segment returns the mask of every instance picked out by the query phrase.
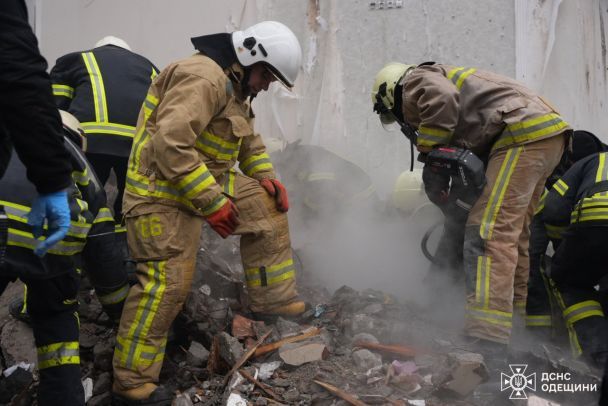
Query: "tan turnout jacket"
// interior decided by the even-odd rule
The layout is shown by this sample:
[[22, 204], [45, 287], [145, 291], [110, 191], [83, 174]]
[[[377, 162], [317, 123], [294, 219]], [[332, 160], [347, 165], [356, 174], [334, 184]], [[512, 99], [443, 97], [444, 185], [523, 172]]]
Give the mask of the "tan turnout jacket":
[[547, 101], [513, 79], [490, 72], [469, 68], [435, 64], [418, 66], [402, 79], [403, 91], [403, 111], [406, 121], [419, 131], [417, 146], [453, 145], [469, 149], [481, 157], [487, 157], [492, 150], [533, 142], [560, 134], [571, 128]]
[[[138, 123], [129, 162], [123, 210], [125, 214], [138, 205], [144, 203], [157, 203], [181, 207], [202, 215], [208, 215], [218, 210], [226, 201], [225, 194], [230, 195], [231, 189], [228, 173], [238, 160], [240, 168], [245, 175], [258, 179], [276, 177], [260, 135], [253, 132], [253, 116], [249, 104], [242, 96], [238, 82], [230, 80], [226, 72], [213, 60], [199, 53], [170, 65], [160, 73], [152, 83], [139, 115]], [[235, 65], [231, 73], [242, 74], [241, 68]]]

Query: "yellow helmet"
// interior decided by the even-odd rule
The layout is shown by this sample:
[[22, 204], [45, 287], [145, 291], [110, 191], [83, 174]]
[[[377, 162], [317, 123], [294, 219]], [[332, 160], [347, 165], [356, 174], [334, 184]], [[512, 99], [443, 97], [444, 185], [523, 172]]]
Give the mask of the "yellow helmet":
[[417, 168], [412, 171], [406, 171], [400, 174], [395, 183], [392, 195], [393, 206], [404, 212], [409, 213], [414, 211], [422, 205], [428, 202], [424, 189], [422, 178], [422, 170]]
[[374, 107], [374, 111], [379, 114], [383, 124], [389, 124], [395, 121], [394, 116], [390, 112], [393, 108], [395, 104], [395, 88], [404, 75], [408, 74], [417, 65], [410, 65], [392, 62], [383, 67], [376, 75], [374, 84], [372, 88], [371, 96]]

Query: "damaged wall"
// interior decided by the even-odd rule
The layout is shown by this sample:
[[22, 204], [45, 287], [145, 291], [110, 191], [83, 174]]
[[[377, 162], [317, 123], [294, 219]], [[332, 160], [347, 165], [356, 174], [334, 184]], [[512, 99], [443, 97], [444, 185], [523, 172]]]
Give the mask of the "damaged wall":
[[403, 7], [383, 10], [371, 9], [369, 0], [253, 0], [209, 1], [183, 0], [169, 8], [167, 2], [158, 0], [86, 0], [28, 0], [43, 53], [52, 65], [57, 57], [70, 51], [88, 48], [104, 35], [113, 34], [125, 38], [135, 50], [147, 56], [161, 67], [193, 52], [189, 40], [191, 36], [241, 28], [264, 19], [276, 19], [290, 26], [301, 41], [304, 52], [304, 67], [293, 93], [276, 86], [256, 100], [257, 128], [267, 139], [296, 140], [322, 145], [357, 163], [370, 172], [381, 192], [388, 192], [399, 172], [408, 167], [409, 155], [407, 143], [400, 134], [388, 134], [380, 127], [370, 108], [369, 93], [375, 72], [389, 61], [418, 62], [430, 60], [490, 69], [519, 79], [546, 95], [575, 127], [593, 130], [606, 142], [608, 137], [602, 133], [608, 119], [602, 112], [607, 99], [606, 72], [606, 23], [608, 16], [608, 0], [489, 0], [481, 2], [473, 0], [403, 0]]
[[370, 10], [369, 1], [259, 0], [204, 1], [184, 0], [169, 7], [167, 1], [153, 0], [87, 0], [37, 0], [36, 4], [37, 24], [36, 30], [41, 40], [41, 49], [52, 65], [56, 58], [67, 52], [89, 48], [102, 36], [110, 34], [122, 37], [137, 51], [147, 56], [161, 67], [172, 61], [193, 53], [189, 38], [193, 36], [245, 27], [256, 21], [276, 18], [292, 28], [302, 43], [304, 54], [304, 70], [292, 94], [277, 86], [256, 100], [257, 129], [268, 138], [273, 137], [292, 141], [296, 139], [324, 146], [357, 163], [370, 172], [381, 193], [390, 190], [397, 175], [409, 165], [409, 145], [399, 133], [386, 134], [371, 110], [369, 94], [374, 75], [386, 62], [394, 60], [414, 63], [431, 60], [488, 68], [511, 76], [515, 74], [514, 50], [514, 3], [501, 0], [489, 0], [482, 2], [474, 0], [405, 0], [402, 9]]
[[[276, 19], [284, 22], [294, 29], [301, 41], [304, 53], [304, 71], [298, 81], [297, 99], [280, 90], [261, 96], [259, 100], [272, 99], [270, 103], [257, 103], [258, 129], [264, 134], [289, 140], [297, 138], [309, 143], [321, 145], [355, 162], [368, 171], [382, 195], [390, 190], [399, 172], [409, 167], [409, 144], [400, 133], [385, 133], [371, 107], [370, 91], [375, 73], [388, 61], [402, 61], [406, 63], [417, 63], [431, 60], [459, 65], [470, 65], [493, 70], [511, 76], [515, 75], [514, 16], [514, 3], [501, 0], [476, 1], [436, 0], [408, 0], [403, 2], [403, 7], [383, 10], [370, 9], [368, 1], [359, 0], [345, 1], [257, 0], [260, 19]], [[295, 129], [295, 134], [281, 132], [281, 127]], [[272, 120], [264, 120], [268, 115], [275, 116]], [[280, 120], [281, 126], [273, 124]]]
[[590, 130], [600, 137], [604, 142], [608, 142], [608, 118], [605, 113], [605, 107], [608, 100], [606, 29], [608, 18], [608, 0], [538, 0], [534, 1], [516, 0], [516, 20], [518, 36], [517, 65], [517, 78], [523, 81], [549, 98], [557, 107], [574, 128]]

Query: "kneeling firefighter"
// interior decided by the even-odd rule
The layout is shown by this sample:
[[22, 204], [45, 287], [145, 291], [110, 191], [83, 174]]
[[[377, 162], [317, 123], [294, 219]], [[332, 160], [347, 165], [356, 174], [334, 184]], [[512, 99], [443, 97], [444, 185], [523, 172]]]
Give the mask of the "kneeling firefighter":
[[568, 331], [573, 355], [582, 355], [598, 368], [603, 368], [608, 359], [608, 326], [598, 293], [594, 288], [608, 272], [605, 265], [608, 260], [608, 251], [606, 247], [608, 239], [608, 152], [601, 152], [579, 160], [555, 183], [546, 195], [543, 217], [548, 232], [561, 239], [551, 263], [550, 279]]
[[82, 262], [105, 310], [111, 318], [118, 319], [128, 291], [127, 276], [114, 233], [114, 220], [106, 204], [105, 192], [84, 156], [86, 140], [77, 120], [68, 113], [61, 112], [64, 128], [64, 143], [70, 155], [73, 182], [67, 189], [71, 221], [67, 236], [44, 254], [39, 251], [37, 237], [50, 235], [47, 226], [42, 230], [34, 229], [26, 223], [32, 202], [37, 195], [35, 187], [27, 181], [25, 166], [13, 153], [4, 176], [0, 181], [0, 272], [0, 292], [4, 291], [8, 283], [19, 278], [29, 287], [26, 302], [37, 348], [40, 379], [38, 390], [38, 404], [43, 405], [53, 405], [59, 402], [63, 405], [84, 405], [84, 395], [81, 382], [79, 348], [79, 330], [77, 294], [80, 280], [80, 270], [77, 265]]

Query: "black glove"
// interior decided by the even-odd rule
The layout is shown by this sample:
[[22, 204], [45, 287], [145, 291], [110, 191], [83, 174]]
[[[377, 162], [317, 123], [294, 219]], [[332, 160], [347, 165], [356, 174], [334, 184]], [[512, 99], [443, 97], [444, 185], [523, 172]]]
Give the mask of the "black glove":
[[444, 172], [441, 173], [434, 168], [426, 164], [423, 169], [422, 176], [426, 194], [431, 202], [440, 207], [444, 206], [447, 203], [450, 189], [450, 176]]

